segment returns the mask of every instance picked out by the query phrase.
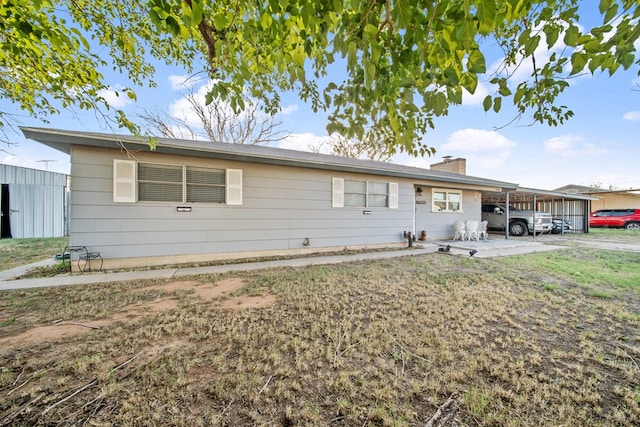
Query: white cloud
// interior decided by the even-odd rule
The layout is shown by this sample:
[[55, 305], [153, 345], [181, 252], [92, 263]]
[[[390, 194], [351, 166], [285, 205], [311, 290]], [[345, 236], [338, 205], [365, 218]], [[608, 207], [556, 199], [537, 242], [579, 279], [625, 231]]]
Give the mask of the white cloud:
[[285, 115], [291, 114], [298, 110], [299, 109], [298, 105], [294, 104], [292, 104], [281, 108], [280, 113], [280, 114]]
[[331, 153], [331, 148], [329, 144], [331, 138], [327, 135], [323, 136], [317, 135], [310, 133], [299, 133], [290, 135], [278, 144], [278, 148], [288, 149], [302, 151], [315, 151], [328, 154]]
[[549, 139], [544, 142], [544, 148], [545, 154], [558, 158], [558, 157], [567, 158], [588, 157], [599, 156], [607, 153], [607, 150], [600, 148], [594, 144], [590, 143], [585, 143], [583, 137], [579, 135], [563, 135], [565, 136], [556, 137]]
[[120, 109], [132, 103], [134, 101], [127, 96], [128, 95], [121, 90], [125, 89], [119, 85], [115, 85], [115, 86], [105, 89], [98, 91], [98, 96], [103, 97], [110, 107]]
[[453, 133], [449, 136], [446, 143], [440, 147], [440, 151], [445, 150], [464, 152], [487, 152], [506, 151], [510, 150], [516, 146], [516, 144], [497, 132], [478, 129], [473, 129], [467, 128]]
[[[206, 104], [206, 96], [211, 89], [213, 82], [209, 80], [207, 83], [200, 86], [195, 90], [186, 91], [184, 95], [170, 103], [167, 109], [168, 114], [180, 120], [196, 132], [200, 132], [198, 139], [207, 139], [200, 119], [193, 109], [192, 100], [201, 108], [206, 112], [209, 107]], [[239, 113], [237, 117], [241, 120], [245, 119], [249, 114], [259, 121], [261, 120], [268, 121], [270, 116], [258, 107], [255, 111], [251, 108], [253, 100], [248, 97], [245, 101], [246, 110]], [[222, 112], [221, 116], [229, 118], [235, 114], [234, 113], [229, 103], [224, 101], [214, 100], [217, 104], [217, 111]], [[279, 114], [290, 114], [294, 112], [298, 109], [297, 105], [293, 104], [282, 108]], [[190, 133], [179, 130], [176, 135], [189, 135]], [[187, 140], [192, 138], [187, 136]]]
[[475, 91], [473, 95], [466, 90], [463, 90], [463, 100], [462, 104], [466, 106], [470, 106], [482, 104], [484, 99], [489, 93], [488, 87], [484, 83], [479, 82]]
[[192, 76], [184, 75], [169, 75], [168, 79], [170, 83], [172, 91], [178, 91], [191, 88], [201, 79], [197, 79]]
[[616, 189], [636, 189], [640, 188], [640, 175], [632, 176], [634, 175], [627, 175], [623, 174], [619, 175], [615, 174], [607, 174], [605, 175], [600, 175], [595, 177], [592, 182], [588, 183], [588, 185], [596, 183], [600, 184], [601, 188], [607, 189], [610, 187]]
[[633, 121], [640, 121], [640, 111], [631, 111], [624, 114], [623, 117], [624, 120]]
[[69, 166], [68, 161], [53, 159], [52, 156], [48, 156], [44, 159], [31, 156], [9, 154], [0, 159], [0, 163], [8, 165], [40, 170], [44, 170], [48, 171], [69, 174]]
[[431, 163], [438, 163], [438, 160], [428, 157], [427, 158], [423, 157], [420, 158], [416, 157], [409, 157], [407, 160], [402, 162], [404, 164], [408, 166], [426, 169], [429, 169]]
[[444, 155], [454, 155], [467, 159], [467, 165], [472, 166], [473, 173], [483, 176], [491, 176], [495, 175], [495, 170], [503, 167], [509, 159], [511, 155], [511, 151], [518, 145], [497, 132], [478, 129], [463, 129], [453, 133], [448, 137], [447, 142], [437, 150]]
[[[201, 121], [193, 111], [191, 101], [187, 98], [192, 95], [186, 95], [170, 103], [168, 107], [168, 114], [179, 119], [184, 121], [186, 124], [195, 129], [200, 129], [202, 125]], [[209, 90], [211, 84], [206, 84], [199, 87], [197, 91], [193, 92], [193, 97], [195, 97], [196, 101], [203, 106], [205, 105], [205, 97]]]

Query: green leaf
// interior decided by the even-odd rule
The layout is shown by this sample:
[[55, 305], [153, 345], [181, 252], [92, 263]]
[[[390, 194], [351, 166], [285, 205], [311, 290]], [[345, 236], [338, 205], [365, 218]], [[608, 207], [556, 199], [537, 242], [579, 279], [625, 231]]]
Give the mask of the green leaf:
[[547, 21], [551, 19], [554, 13], [554, 11], [549, 7], [544, 7], [540, 13], [539, 19], [542, 21]]
[[577, 44], [580, 34], [579, 30], [575, 25], [571, 25], [566, 29], [565, 34], [564, 41], [567, 46], [575, 47]]
[[501, 108], [502, 98], [500, 97], [496, 97], [495, 99], [494, 97], [493, 108], [494, 112], [497, 113], [499, 112]]
[[602, 63], [603, 57], [602, 55], [595, 55], [597, 56], [593, 56], [589, 62], [589, 69], [592, 74], [598, 69]]
[[488, 95], [484, 98], [483, 103], [483, 107], [485, 112], [486, 112], [491, 108], [492, 104], [492, 97], [489, 95]]
[[614, 28], [610, 25], [604, 25], [600, 27], [595, 27], [590, 30], [591, 34], [597, 37], [601, 37], [605, 34], [611, 32]]
[[441, 92], [436, 92], [432, 98], [432, 104], [429, 105], [433, 110], [436, 115], [439, 116], [446, 114], [448, 103], [447, 98], [445, 94]]
[[181, 26], [179, 22], [172, 16], [168, 16], [165, 21], [167, 27], [174, 36], [180, 35], [181, 31]]
[[364, 64], [365, 78], [364, 82], [365, 88], [369, 89], [373, 86], [374, 80], [375, 82], [376, 69], [375, 65], [369, 60], [365, 58], [363, 61]]
[[479, 30], [480, 34], [484, 35], [488, 35], [491, 30], [494, 26], [494, 22], [496, 17], [496, 0], [480, 0], [477, 5], [477, 14], [479, 22]]
[[617, 16], [618, 12], [618, 5], [619, 4], [615, 3], [608, 8], [604, 17], [604, 23], [608, 23], [610, 22]]
[[560, 27], [559, 27], [555, 25], [546, 25], [543, 29], [543, 30], [545, 34], [548, 48], [551, 49], [556, 43], [559, 37], [560, 31]]
[[535, 35], [537, 36], [531, 37], [529, 38], [525, 44], [525, 56], [529, 56], [533, 55], [538, 46], [541, 39], [540, 35]]
[[410, 0], [396, 0], [393, 6], [392, 11], [392, 18], [395, 25], [401, 28], [405, 28], [408, 27], [412, 19], [412, 16], [414, 12], [413, 8], [414, 6]]
[[478, 83], [478, 78], [477, 74], [473, 73], [464, 73], [461, 77], [461, 84], [468, 92], [472, 94], [476, 91]]
[[600, 0], [599, 6], [599, 10], [600, 14], [604, 14], [606, 10], [608, 10], [611, 6], [614, 0]]
[[503, 96], [507, 96], [511, 95], [511, 91], [507, 84], [507, 83], [506, 79], [502, 79], [500, 82], [499, 87], [499, 91], [498, 89], [499, 94]]
[[227, 28], [228, 24], [226, 11], [223, 10], [218, 12], [213, 15], [213, 22], [216, 29], [221, 30]]
[[196, 25], [201, 24], [199, 23], [203, 20], [204, 14], [204, 7], [203, 0], [192, 0], [192, 16], [193, 24]]
[[293, 60], [295, 64], [299, 67], [304, 67], [306, 56], [304, 49], [304, 47], [300, 45], [298, 45], [294, 50], [292, 54]]
[[630, 68], [633, 64], [635, 60], [635, 56], [633, 53], [629, 52], [622, 56], [619, 61], [623, 68], [626, 69]]
[[357, 46], [354, 42], [350, 42], [348, 46], [347, 65], [348, 69], [352, 69], [356, 66], [357, 62]]
[[588, 55], [581, 52], [574, 52], [571, 57], [571, 61], [572, 69], [570, 75], [574, 75], [579, 73], [583, 71], [587, 63], [588, 59]]
[[486, 72], [486, 64], [484, 55], [478, 50], [473, 50], [469, 55], [467, 65], [468, 71], [472, 73], [481, 74]]
[[526, 91], [526, 86], [522, 84], [517, 88], [515, 93], [513, 99], [514, 104], [519, 104], [522, 99], [523, 101]]

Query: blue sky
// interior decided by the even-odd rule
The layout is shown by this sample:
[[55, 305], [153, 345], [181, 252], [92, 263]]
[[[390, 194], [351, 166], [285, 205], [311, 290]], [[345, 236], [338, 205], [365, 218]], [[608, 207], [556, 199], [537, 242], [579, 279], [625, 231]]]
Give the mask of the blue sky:
[[[435, 119], [435, 129], [425, 135], [424, 142], [436, 148], [436, 156], [418, 159], [399, 154], [391, 161], [427, 168], [447, 155], [467, 158], [467, 175], [501, 180], [541, 189], [552, 189], [568, 184], [612, 186], [618, 188], [640, 188], [640, 143], [640, 81], [635, 67], [627, 72], [619, 72], [611, 78], [607, 75], [583, 76], [571, 80], [571, 85], [557, 102], [569, 106], [576, 115], [557, 128], [533, 123], [526, 116], [516, 123], [508, 124], [516, 114], [505, 105], [499, 114], [483, 112], [482, 100], [491, 88], [487, 78], [480, 84], [476, 94], [465, 96], [463, 106], [451, 107], [449, 116]], [[326, 138], [325, 115], [312, 113], [311, 108], [291, 94], [284, 94], [280, 118], [284, 128], [293, 134], [278, 145], [284, 148], [307, 150], [312, 146], [317, 146]], [[121, 98], [112, 97], [114, 105], [134, 116], [144, 108], [178, 111], [183, 103], [183, 90], [179, 85], [185, 78], [180, 69], [159, 69], [156, 79], [159, 88], [138, 90], [138, 101], [134, 103]], [[68, 156], [34, 142], [25, 140], [22, 135], [10, 134], [17, 145], [0, 147], [0, 163], [11, 164], [66, 173], [70, 172]], [[72, 130], [111, 132], [95, 114], [75, 111], [51, 117], [49, 125], [27, 117], [22, 120], [22, 126], [42, 126]], [[107, 75], [112, 88], [127, 86], [126, 78], [118, 75]], [[541, 47], [536, 58], [543, 58], [550, 53]], [[7, 111], [6, 102], [0, 101], [0, 107]], [[527, 66], [518, 71], [527, 74]]]

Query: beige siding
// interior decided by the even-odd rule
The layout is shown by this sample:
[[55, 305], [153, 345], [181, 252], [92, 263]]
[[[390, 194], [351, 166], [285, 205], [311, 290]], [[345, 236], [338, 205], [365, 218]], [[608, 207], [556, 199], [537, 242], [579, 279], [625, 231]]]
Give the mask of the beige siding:
[[625, 209], [629, 208], [634, 209], [640, 209], [640, 195], [626, 194], [594, 194], [594, 196], [599, 197], [599, 200], [591, 201], [591, 210], [594, 211], [601, 209]]

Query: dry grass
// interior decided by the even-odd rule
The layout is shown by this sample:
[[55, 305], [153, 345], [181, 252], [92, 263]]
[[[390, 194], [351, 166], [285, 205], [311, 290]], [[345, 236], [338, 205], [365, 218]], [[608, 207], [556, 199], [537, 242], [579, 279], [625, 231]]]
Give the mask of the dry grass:
[[[0, 339], [6, 340], [36, 326], [61, 319], [103, 323], [103, 328], [31, 344], [16, 342], [0, 348], [0, 425], [152, 425], [387, 426], [424, 425], [451, 395], [457, 398], [448, 408], [449, 424], [474, 426], [589, 425], [640, 425], [640, 255], [611, 252], [605, 258], [597, 251], [569, 247], [566, 251], [498, 259], [477, 259], [435, 254], [412, 258], [243, 273], [246, 286], [229, 296], [274, 294], [277, 303], [260, 309], [228, 310], [223, 306], [224, 298], [207, 302], [191, 291], [163, 291], [159, 281], [7, 292], [0, 294]], [[174, 309], [131, 318], [114, 318], [114, 313], [169, 296], [176, 298]], [[608, 271], [585, 283], [573, 271], [590, 275], [595, 265]], [[224, 277], [203, 276], [192, 279], [211, 285]]]
[[0, 271], [47, 259], [51, 259], [57, 254], [62, 254], [65, 246], [68, 246], [69, 238], [66, 236], [61, 238], [41, 238], [19, 239], [0, 239]]

